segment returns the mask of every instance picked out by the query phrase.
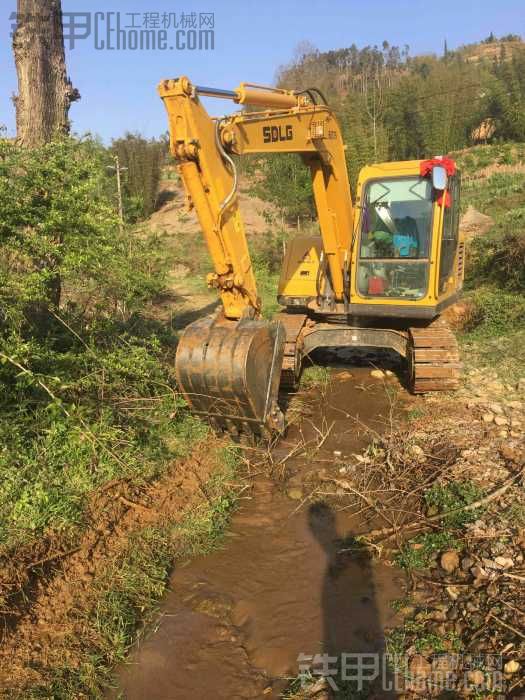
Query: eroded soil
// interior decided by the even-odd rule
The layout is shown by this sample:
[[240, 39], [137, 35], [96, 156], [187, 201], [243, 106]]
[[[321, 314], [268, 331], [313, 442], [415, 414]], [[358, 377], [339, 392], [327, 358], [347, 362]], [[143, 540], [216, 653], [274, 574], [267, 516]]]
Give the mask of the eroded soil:
[[192, 457], [173, 463], [165, 476], [149, 487], [132, 486], [126, 479], [110, 482], [93, 494], [86, 515], [87, 526], [81, 538], [69, 549], [62, 536], [43, 538], [40, 549], [28, 550], [25, 559], [20, 556], [11, 558], [11, 565], [2, 567], [0, 583], [11, 611], [5, 613], [2, 641], [0, 648], [0, 696], [5, 697], [25, 697], [24, 690], [41, 685], [52, 688], [54, 669], [64, 667], [81, 670], [86, 639], [96, 649], [97, 639], [93, 637], [94, 631], [85, 614], [91, 610], [97, 597], [96, 581], [126, 549], [133, 533], [149, 526], [155, 527], [167, 522], [178, 522], [192, 509], [198, 507], [203, 498], [202, 486], [217, 468], [217, 445], [198, 445]]

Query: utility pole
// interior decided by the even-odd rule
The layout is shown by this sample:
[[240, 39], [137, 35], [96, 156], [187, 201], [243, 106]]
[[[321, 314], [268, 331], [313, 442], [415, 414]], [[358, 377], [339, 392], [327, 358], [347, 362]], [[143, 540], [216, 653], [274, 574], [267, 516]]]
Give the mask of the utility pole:
[[118, 155], [115, 155], [115, 166], [117, 181], [118, 210], [119, 214], [120, 226], [121, 232], [122, 234], [124, 221], [123, 214], [123, 203], [122, 199], [121, 176], [121, 170]]
[[117, 193], [118, 203], [119, 225], [121, 236], [123, 233], [124, 222], [123, 201], [122, 194], [121, 177], [121, 173], [126, 171], [129, 169], [126, 167], [120, 167], [120, 164], [118, 155], [114, 156], [115, 166], [107, 166], [107, 170], [115, 171], [117, 180]]

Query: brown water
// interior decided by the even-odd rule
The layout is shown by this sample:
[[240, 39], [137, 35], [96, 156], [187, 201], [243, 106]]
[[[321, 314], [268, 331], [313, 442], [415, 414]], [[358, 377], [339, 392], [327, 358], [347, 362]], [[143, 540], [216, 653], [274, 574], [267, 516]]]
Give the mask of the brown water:
[[[360, 450], [370, 438], [365, 426], [380, 431], [389, 418], [390, 404], [383, 383], [371, 379], [369, 370], [351, 368], [352, 377], [336, 371], [326, 392], [312, 391], [308, 399], [313, 413], [293, 427], [274, 453], [277, 469], [286, 466], [286, 483], [258, 477], [233, 518], [222, 548], [175, 568], [157, 625], [132, 653], [128, 665], [120, 669], [117, 680], [124, 697], [130, 700], [227, 700], [257, 698], [278, 698], [289, 681], [298, 674], [298, 656], [304, 654], [381, 651], [384, 647], [384, 628], [394, 622], [390, 602], [401, 595], [400, 573], [373, 560], [362, 550], [345, 551], [353, 533], [363, 528], [339, 507], [292, 500], [287, 494], [292, 486], [303, 490], [306, 498], [309, 475], [321, 469], [338, 476], [334, 450], [341, 452], [340, 460]], [[312, 446], [307, 455], [283, 460], [303, 440]]]

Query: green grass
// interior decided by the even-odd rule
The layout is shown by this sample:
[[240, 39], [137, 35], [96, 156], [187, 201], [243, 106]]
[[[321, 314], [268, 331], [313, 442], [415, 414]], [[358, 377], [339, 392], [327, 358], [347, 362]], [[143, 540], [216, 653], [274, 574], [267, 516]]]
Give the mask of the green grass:
[[421, 534], [405, 542], [400, 548], [395, 558], [397, 564], [408, 571], [427, 568], [436, 554], [447, 549], [461, 549], [460, 532], [467, 524], [475, 521], [483, 511], [479, 508], [471, 510], [460, 510], [445, 516], [447, 512], [462, 508], [475, 502], [484, 496], [481, 489], [471, 482], [454, 481], [446, 484], [435, 484], [423, 494], [423, 503], [429, 516], [443, 515], [439, 523], [442, 529]]
[[279, 273], [271, 270], [267, 264], [257, 260], [254, 264], [254, 270], [258, 291], [262, 304], [262, 316], [266, 319], [271, 320], [276, 313], [282, 308], [277, 301], [277, 292], [279, 277]]
[[407, 418], [409, 421], [413, 421], [417, 420], [425, 415], [425, 411], [418, 407], [416, 407], [407, 412]]
[[449, 633], [444, 635], [440, 635], [427, 631], [425, 622], [424, 618], [405, 620], [403, 624], [395, 628], [389, 632], [386, 639], [387, 645], [387, 651], [392, 659], [397, 659], [401, 661], [406, 658], [405, 653], [409, 646], [414, 645], [418, 653], [428, 652], [430, 650], [434, 653], [442, 653], [448, 650], [459, 651], [461, 647], [461, 643], [458, 637], [453, 633]]
[[481, 169], [493, 164], [515, 165], [525, 161], [525, 144], [508, 142], [503, 144], [498, 144], [482, 145], [470, 148], [455, 156], [457, 160], [458, 164], [464, 175], [470, 175]]
[[310, 389], [316, 387], [323, 389], [327, 386], [330, 381], [331, 376], [331, 372], [329, 367], [318, 365], [312, 365], [305, 368], [302, 372], [300, 379], [300, 387], [306, 389]]
[[[432, 508], [436, 514], [455, 510], [471, 504], [483, 497], [483, 491], [475, 484], [471, 482], [465, 482], [456, 481], [446, 484], [436, 484], [426, 491], [423, 497], [428, 510]], [[454, 528], [460, 528], [474, 521], [480, 516], [480, 508], [466, 511], [460, 510], [443, 518], [442, 524]]]
[[435, 554], [443, 550], [459, 546], [458, 540], [451, 532], [445, 531], [441, 531], [419, 535], [409, 540], [402, 545], [394, 559], [395, 563], [406, 570], [421, 569], [427, 568], [431, 562]]
[[515, 386], [519, 379], [525, 377], [525, 330], [520, 330], [500, 335], [490, 335], [484, 336], [482, 330], [477, 330], [476, 332], [459, 336], [460, 344], [467, 363], [471, 366], [489, 368], [496, 371], [500, 379]]

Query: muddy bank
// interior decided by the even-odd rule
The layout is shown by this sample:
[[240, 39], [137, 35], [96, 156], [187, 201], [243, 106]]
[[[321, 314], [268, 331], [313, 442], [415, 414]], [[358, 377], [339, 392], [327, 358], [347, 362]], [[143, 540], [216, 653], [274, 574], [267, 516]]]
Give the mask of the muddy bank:
[[[59, 549], [63, 542], [57, 533], [55, 541], [43, 542], [42, 551], [33, 552], [31, 567], [22, 559], [13, 557], [10, 567], [3, 566], [2, 584], [5, 590], [19, 593], [7, 600], [10, 606], [3, 629], [0, 650], [0, 696], [10, 698], [41, 697], [86, 698], [100, 697], [100, 685], [132, 639], [137, 620], [147, 614], [163, 590], [173, 557], [199, 547], [200, 540], [212, 540], [214, 523], [224, 515], [225, 504], [232, 492], [231, 473], [225, 466], [225, 442], [213, 437], [199, 445], [192, 456], [172, 464], [165, 475], [154, 484], [141, 486], [124, 479], [112, 481], [92, 495], [86, 514], [86, 528], [69, 548]], [[190, 515], [192, 520], [186, 528], [178, 528]]]
[[300, 662], [311, 666], [312, 657], [324, 653], [379, 652], [385, 648], [384, 630], [396, 622], [391, 603], [402, 594], [402, 575], [387, 563], [373, 561], [369, 552], [353, 540], [352, 534], [363, 529], [363, 522], [348, 513], [342, 499], [325, 499], [323, 481], [330, 474], [338, 475], [353, 454], [361, 451], [374, 435], [392, 422], [392, 392], [397, 384], [396, 378], [372, 379], [369, 369], [354, 368], [335, 371], [329, 379], [311, 388], [301, 399], [308, 407], [272, 454], [271, 478], [258, 474], [246, 491], [222, 547], [213, 554], [176, 566], [157, 624], [133, 652], [127, 665], [118, 671], [118, 685], [125, 698], [163, 700], [178, 698], [277, 698], [300, 670]]

